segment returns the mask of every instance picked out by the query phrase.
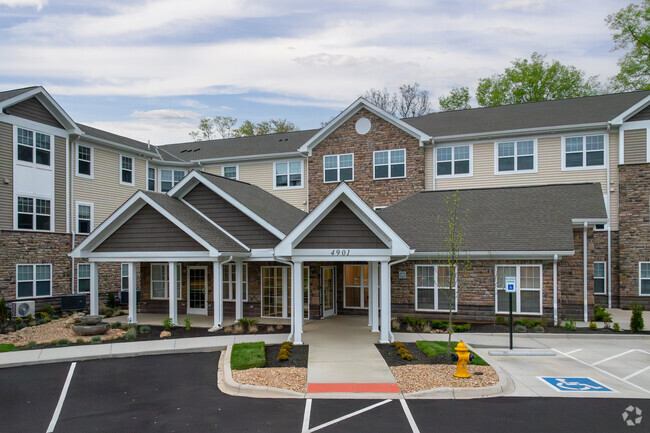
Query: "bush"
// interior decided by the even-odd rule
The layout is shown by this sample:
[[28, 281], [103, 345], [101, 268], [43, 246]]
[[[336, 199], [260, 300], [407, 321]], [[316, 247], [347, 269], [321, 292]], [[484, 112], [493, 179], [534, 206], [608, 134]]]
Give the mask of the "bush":
[[56, 343], [57, 346], [62, 347], [69, 346], [70, 342], [68, 339], [59, 339]]
[[56, 320], [60, 319], [60, 316], [56, 314], [52, 315], [51, 318], [52, 320]]
[[237, 321], [237, 324], [243, 327], [243, 329], [248, 330], [248, 328], [252, 326], [256, 326], [258, 324], [258, 320], [254, 319], [242, 318]]
[[29, 322], [34, 321], [34, 317], [30, 314], [28, 314], [28, 315], [24, 317], [24, 320], [29, 323]]
[[76, 341], [78, 343], [85, 343], [85, 341], [82, 337], [78, 337]]
[[619, 324], [615, 322], [613, 325], [613, 330], [617, 332], [621, 331], [620, 330], [620, 326]]
[[397, 331], [401, 330], [400, 329], [401, 323], [399, 319], [400, 318], [394, 317], [391, 320], [391, 326], [392, 330]]
[[32, 340], [27, 343], [27, 347], [30, 347], [31, 348], [36, 346], [37, 344], [37, 342]]
[[452, 325], [452, 328], [454, 332], [466, 332], [470, 330], [471, 325], [468, 323], [469, 324], [456, 325]]
[[17, 325], [23, 323], [23, 319], [19, 317], [18, 317], [14, 319], [14, 323]]
[[165, 330], [170, 331], [174, 328], [174, 326], [172, 318], [165, 318], [167, 319], [163, 320], [163, 326]]
[[289, 341], [287, 341], [282, 344], [281, 349], [285, 349], [290, 352], [292, 352], [291, 351], [293, 347], [293, 343]]
[[497, 316], [495, 322], [498, 325], [502, 325], [506, 326], [508, 323], [507, 319], [503, 316]]
[[576, 329], [575, 320], [573, 319], [568, 319], [563, 325], [563, 327], [567, 330], [571, 331], [575, 331]]
[[417, 320], [416, 319], [409, 316], [405, 316], [404, 319], [405, 323], [408, 325], [412, 326], [412, 327], [416, 326], [417, 322]]
[[184, 326], [186, 331], [190, 331], [191, 329], [191, 321], [189, 317], [186, 317], [184, 320]]
[[56, 340], [51, 340], [50, 344], [53, 345], [57, 345], [57, 340], [55, 339]]
[[631, 305], [632, 315], [631, 313], [630, 330], [633, 332], [642, 332], [644, 328], [644, 323], [643, 314], [644, 308], [641, 304], [635, 303]]
[[107, 310], [105, 314], [104, 315], [105, 318], [108, 318], [113, 316], [113, 310]]
[[514, 332], [523, 333], [527, 332], [527, 327], [521, 324], [518, 324], [514, 326]]
[[44, 313], [48, 315], [49, 316], [55, 315], [56, 314], [56, 310], [49, 304], [46, 305], [41, 308], [41, 314]]
[[100, 342], [101, 340], [101, 336], [99, 335], [94, 335], [91, 339], [91, 344], [96, 344]]
[[106, 307], [112, 310], [113, 310], [118, 307], [117, 306], [117, 302], [115, 294], [111, 292], [109, 292], [107, 296], [107, 299], [105, 303]]
[[526, 327], [527, 328], [531, 328], [540, 325], [541, 327], [541, 320], [533, 320], [525, 318], [521, 318], [515, 322], [517, 325], [521, 325]]
[[532, 328], [533, 332], [540, 333], [544, 333], [545, 331], [544, 327], [541, 325], [537, 325]]
[[592, 321], [591, 323], [590, 321], [589, 328], [594, 331], [598, 329], [598, 327], [596, 323]]
[[0, 299], [0, 327], [7, 323], [11, 317], [11, 312], [7, 306], [6, 303], [4, 296], [3, 295]]
[[599, 322], [603, 322], [607, 323], [612, 321], [612, 318], [611, 313], [607, 312], [602, 306], [598, 305], [594, 306], [594, 321]]
[[134, 341], [136, 338], [136, 332], [134, 331], [128, 331], [124, 336], [124, 340], [127, 341]]
[[46, 319], [40, 318], [42, 319], [38, 319], [36, 323], [38, 325], [42, 325], [46, 323], [47, 323]]
[[120, 322], [116, 321], [111, 324], [111, 326], [113, 329], [117, 329], [121, 328], [122, 324]]
[[401, 342], [396, 341], [390, 344], [394, 347], [395, 347], [396, 350], [398, 350], [405, 347], [405, 344]]
[[262, 367], [266, 366], [265, 347], [264, 342], [255, 342], [253, 343], [240, 343], [232, 345], [231, 366], [232, 370], [242, 370], [252, 368]]
[[407, 352], [400, 355], [402, 359], [408, 361], [412, 361], [413, 359], [413, 355]]
[[432, 328], [436, 329], [445, 330], [447, 329], [448, 325], [449, 324], [445, 321], [433, 320], [430, 323]]
[[15, 327], [17, 331], [23, 329], [27, 327], [29, 325], [26, 323], [22, 322], [17, 324], [16, 325]]
[[139, 327], [139, 332], [142, 333], [147, 333], [151, 331], [151, 327], [146, 325], [144, 325]]
[[277, 360], [281, 362], [283, 361], [287, 361], [289, 358], [289, 356], [287, 352], [281, 350], [279, 356], [278, 354]]

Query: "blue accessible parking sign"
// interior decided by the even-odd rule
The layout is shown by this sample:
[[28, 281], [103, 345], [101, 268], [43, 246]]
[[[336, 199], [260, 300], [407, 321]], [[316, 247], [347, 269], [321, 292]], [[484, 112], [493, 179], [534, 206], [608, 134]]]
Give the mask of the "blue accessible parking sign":
[[539, 379], [545, 382], [558, 391], [565, 392], [591, 392], [595, 391], [606, 392], [613, 392], [613, 390], [604, 386], [601, 384], [590, 378], [584, 377], [539, 377]]

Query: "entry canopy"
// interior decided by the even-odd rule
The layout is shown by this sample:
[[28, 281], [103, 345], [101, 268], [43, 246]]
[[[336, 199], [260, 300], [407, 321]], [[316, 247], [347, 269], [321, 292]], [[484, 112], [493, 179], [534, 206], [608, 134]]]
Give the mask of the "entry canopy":
[[398, 234], [343, 181], [276, 246], [274, 255], [282, 257], [302, 258], [306, 260], [370, 260], [379, 256], [386, 258], [393, 256], [409, 256], [410, 248]]

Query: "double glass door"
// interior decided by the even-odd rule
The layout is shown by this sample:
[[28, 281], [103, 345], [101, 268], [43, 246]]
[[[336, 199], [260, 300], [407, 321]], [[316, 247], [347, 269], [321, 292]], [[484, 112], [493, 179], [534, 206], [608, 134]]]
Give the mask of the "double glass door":
[[207, 306], [207, 267], [203, 266], [190, 266], [187, 271], [188, 303], [188, 314], [200, 314], [207, 315], [208, 311]]

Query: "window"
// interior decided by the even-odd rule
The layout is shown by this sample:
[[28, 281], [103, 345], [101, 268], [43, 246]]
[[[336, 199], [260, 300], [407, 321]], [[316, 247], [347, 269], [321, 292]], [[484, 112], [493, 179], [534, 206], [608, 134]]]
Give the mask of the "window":
[[433, 311], [448, 311], [451, 301], [451, 307], [454, 312], [456, 310], [457, 286], [457, 275], [456, 277], [451, 292], [449, 288], [449, 280], [451, 277], [451, 267], [444, 265], [416, 265], [416, 310]]
[[401, 178], [405, 177], [406, 162], [405, 161], [405, 149], [398, 149], [400, 150], [380, 151], [374, 152], [374, 178], [378, 179]]
[[344, 265], [344, 308], [358, 308], [363, 309], [368, 308], [368, 265]]
[[161, 192], [167, 192], [173, 188], [185, 175], [185, 172], [182, 170], [176, 170], [160, 169], [161, 179]]
[[37, 199], [29, 197], [17, 197], [17, 229], [34, 230], [51, 231], [51, 217], [50, 200], [41, 199]]
[[522, 141], [516, 141], [497, 143], [497, 173], [532, 172], [536, 171], [535, 154], [535, 149], [536, 145], [534, 140], [526, 140]]
[[39, 165], [50, 166], [51, 154], [51, 136], [37, 132], [32, 131], [21, 128], [17, 128], [17, 160], [32, 163], [34, 162]]
[[293, 188], [302, 187], [302, 161], [290, 161], [288, 162], [276, 162], [274, 165], [275, 169], [274, 184], [275, 188]]
[[568, 169], [586, 167], [603, 167], [605, 159], [604, 144], [604, 135], [595, 135], [591, 136], [566, 137], [564, 145], [564, 168]]
[[324, 156], [324, 182], [329, 182], [352, 181], [354, 177], [354, 171], [353, 166], [354, 158], [354, 154], [343, 154], [341, 155], [332, 155]]
[[496, 268], [496, 313], [505, 313], [509, 312], [509, 294], [505, 292], [505, 277], [516, 277], [517, 285], [517, 291], [513, 298], [513, 312], [520, 314], [542, 314], [542, 308], [541, 299], [542, 295], [542, 265], [498, 265]]
[[650, 262], [639, 262], [639, 294], [642, 296], [650, 296]]
[[122, 263], [121, 266], [121, 290], [128, 290], [129, 288], [129, 265], [126, 263]]
[[85, 146], [77, 145], [77, 176], [83, 176], [92, 177], [92, 148]]
[[93, 208], [93, 203], [83, 203], [77, 202], [77, 233], [82, 234], [88, 234], [92, 232], [93, 226], [92, 220]]
[[147, 171], [147, 189], [150, 191], [155, 191], [156, 189], [156, 169], [154, 168], [149, 167]]
[[120, 169], [121, 167], [120, 183], [130, 185], [134, 185], [133, 174], [133, 158], [124, 156], [120, 156], [121, 164]]
[[17, 283], [17, 298], [48, 297], [52, 295], [51, 264], [26, 264], [28, 265], [20, 264], [17, 267], [16, 285]]
[[446, 147], [436, 148], [436, 176], [444, 176], [463, 175], [470, 174], [471, 153], [469, 144], [464, 146]]
[[[232, 263], [228, 263], [223, 265], [222, 264], [223, 282], [223, 299], [227, 301], [234, 301], [236, 298], [236, 264]], [[245, 262], [242, 266], [243, 275], [242, 278], [242, 292], [244, 301], [248, 301], [248, 267]]]
[[606, 262], [594, 262], [593, 268], [594, 282], [594, 294], [606, 294]]
[[77, 289], [78, 293], [90, 292], [90, 263], [79, 263], [77, 270]]
[[227, 178], [229, 179], [233, 179], [237, 180], [238, 178], [238, 167], [239, 166], [236, 165], [232, 166], [223, 166], [222, 169], [222, 176]]
[[[169, 266], [165, 263], [151, 263], [150, 294], [151, 299], [169, 299]], [[181, 263], [176, 263], [176, 279], [177, 299], [182, 299], [181, 274]]]

